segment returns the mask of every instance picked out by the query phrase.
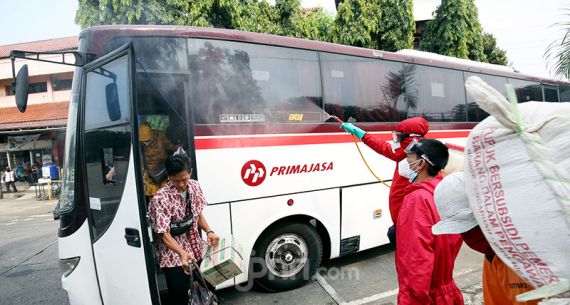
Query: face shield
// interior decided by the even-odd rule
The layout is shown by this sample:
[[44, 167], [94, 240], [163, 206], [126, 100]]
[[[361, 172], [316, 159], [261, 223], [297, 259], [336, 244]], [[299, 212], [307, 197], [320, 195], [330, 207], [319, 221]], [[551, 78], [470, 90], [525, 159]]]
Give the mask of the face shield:
[[406, 154], [415, 154], [432, 166], [434, 166], [434, 164], [429, 158], [422, 150], [421, 147], [422, 143], [418, 141], [414, 138], [411, 143], [404, 150]]
[[415, 133], [409, 134], [405, 134], [401, 132], [397, 131], [392, 131], [392, 146], [393, 150], [394, 150], [401, 147], [401, 142], [405, 139], [409, 137], [422, 137], [422, 135], [418, 134], [413, 134]]
[[396, 131], [392, 131], [392, 141], [395, 143], [400, 143], [403, 139], [403, 133]]

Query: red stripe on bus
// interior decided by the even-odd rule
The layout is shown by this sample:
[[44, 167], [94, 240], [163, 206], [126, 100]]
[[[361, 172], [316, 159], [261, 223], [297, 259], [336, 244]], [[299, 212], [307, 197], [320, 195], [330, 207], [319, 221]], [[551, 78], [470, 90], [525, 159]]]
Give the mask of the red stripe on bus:
[[[347, 143], [353, 141], [352, 136], [348, 134], [332, 134], [330, 135], [303, 135], [281, 136], [242, 137], [214, 138], [195, 138], [195, 148], [198, 150], [212, 149], [233, 148], [258, 147], [275, 146], [309, 145], [318, 144], [330, 144]], [[434, 131], [427, 134], [428, 138], [460, 138], [467, 137], [469, 131]], [[387, 133], [374, 135], [384, 140], [391, 140], [391, 134]]]

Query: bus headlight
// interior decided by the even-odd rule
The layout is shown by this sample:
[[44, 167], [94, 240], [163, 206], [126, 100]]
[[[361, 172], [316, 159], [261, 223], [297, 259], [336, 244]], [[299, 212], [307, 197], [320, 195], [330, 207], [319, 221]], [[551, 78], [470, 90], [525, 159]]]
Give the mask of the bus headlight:
[[60, 268], [64, 277], [66, 277], [70, 275], [74, 270], [77, 266], [80, 260], [80, 257], [74, 257], [70, 258], [60, 259]]

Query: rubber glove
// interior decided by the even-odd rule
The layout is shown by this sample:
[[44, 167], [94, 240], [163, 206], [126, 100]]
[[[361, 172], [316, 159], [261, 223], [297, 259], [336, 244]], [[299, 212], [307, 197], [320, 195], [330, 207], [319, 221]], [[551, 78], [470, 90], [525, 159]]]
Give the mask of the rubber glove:
[[362, 140], [365, 134], [365, 131], [355, 126], [351, 123], [344, 123], [339, 126], [342, 128], [347, 132], [357, 137]]

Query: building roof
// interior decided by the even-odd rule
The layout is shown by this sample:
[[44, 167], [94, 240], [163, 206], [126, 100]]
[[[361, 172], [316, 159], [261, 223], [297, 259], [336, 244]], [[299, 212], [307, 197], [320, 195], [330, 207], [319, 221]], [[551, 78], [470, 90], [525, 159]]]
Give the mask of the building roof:
[[20, 113], [17, 107], [1, 108], [2, 115], [0, 115], [0, 130], [31, 129], [38, 128], [59, 127], [66, 126], [68, 112], [69, 102], [58, 102], [54, 103], [46, 103], [34, 105], [28, 105], [26, 110], [24, 113]]
[[69, 37], [58, 38], [38, 41], [15, 44], [6, 45], [0, 46], [0, 59], [5, 58], [9, 58], [11, 50], [21, 50], [39, 52], [68, 50], [77, 49], [79, 41], [79, 36], [73, 36]]

